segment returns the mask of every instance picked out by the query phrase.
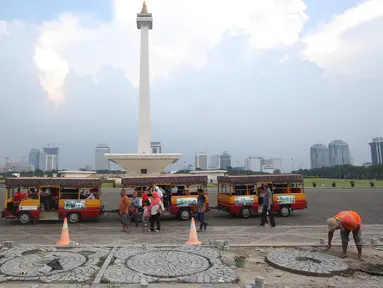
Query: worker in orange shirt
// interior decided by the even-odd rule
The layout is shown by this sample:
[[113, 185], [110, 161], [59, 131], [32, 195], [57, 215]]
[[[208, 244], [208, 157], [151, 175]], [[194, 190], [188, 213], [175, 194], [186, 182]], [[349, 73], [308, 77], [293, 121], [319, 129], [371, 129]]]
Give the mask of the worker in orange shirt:
[[350, 232], [352, 232], [353, 236], [358, 252], [358, 258], [360, 259], [362, 255], [362, 244], [361, 231], [362, 225], [360, 216], [356, 212], [352, 211], [342, 211], [334, 217], [327, 219], [328, 231], [328, 243], [327, 250], [331, 249], [331, 244], [335, 230], [340, 229], [340, 233], [342, 242], [343, 253], [342, 256], [344, 259], [347, 255], [347, 250]]

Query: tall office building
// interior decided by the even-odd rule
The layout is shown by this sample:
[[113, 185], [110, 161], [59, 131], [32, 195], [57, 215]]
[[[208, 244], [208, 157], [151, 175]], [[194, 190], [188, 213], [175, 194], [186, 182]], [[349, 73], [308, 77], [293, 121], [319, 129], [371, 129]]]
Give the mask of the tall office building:
[[261, 157], [248, 156], [245, 160], [245, 169], [248, 170], [255, 172], [260, 172], [262, 171], [263, 161], [264, 159]]
[[43, 169], [41, 170], [47, 171], [51, 171], [53, 170], [58, 171], [59, 169], [58, 158], [59, 152], [59, 148], [57, 147], [53, 147], [49, 146], [51, 147], [43, 147], [43, 153], [45, 157], [45, 169]]
[[34, 170], [39, 169], [40, 165], [39, 163], [40, 161], [40, 150], [38, 149], [31, 149], [29, 155], [29, 164]]
[[377, 138], [373, 138], [371, 143], [369, 143], [371, 151], [371, 159], [372, 165], [374, 165], [383, 164], [383, 137], [375, 137]]
[[223, 169], [227, 169], [227, 167], [231, 167], [231, 155], [227, 152], [229, 151], [224, 151], [222, 155], [220, 155], [220, 168]]
[[281, 172], [282, 168], [282, 159], [278, 158], [271, 158], [270, 160], [272, 161], [272, 165], [273, 165], [275, 170], [280, 170]]
[[325, 167], [329, 167], [329, 149], [326, 145], [322, 144], [316, 144], [310, 147], [310, 155], [311, 169], [313, 169]]
[[43, 170], [41, 171], [46, 171], [46, 154], [44, 152], [40, 152], [39, 159], [39, 165], [38, 169]]
[[161, 142], [151, 142], [151, 147], [152, 153], [162, 153], [162, 151]]
[[329, 151], [329, 162], [331, 167], [338, 166], [346, 165], [350, 165], [351, 164], [351, 160], [349, 147], [347, 143], [341, 140], [335, 140], [330, 143], [328, 147]]
[[208, 168], [208, 156], [206, 152], [197, 152], [195, 155], [195, 168], [198, 168], [203, 170], [207, 170]]
[[210, 159], [209, 168], [214, 169], [219, 169], [220, 167], [220, 158], [219, 154], [213, 154], [215, 155], [211, 155]]
[[104, 154], [109, 153], [110, 153], [110, 147], [106, 144], [99, 144], [96, 146], [95, 153], [95, 169], [96, 171], [105, 170], [110, 170], [110, 161], [104, 157]]

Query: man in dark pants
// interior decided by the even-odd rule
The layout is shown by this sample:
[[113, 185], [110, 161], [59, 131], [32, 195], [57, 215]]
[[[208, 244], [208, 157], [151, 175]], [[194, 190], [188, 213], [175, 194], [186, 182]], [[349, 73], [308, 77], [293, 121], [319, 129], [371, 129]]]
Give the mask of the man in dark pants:
[[204, 194], [204, 190], [202, 189], [198, 189], [197, 192], [198, 192], [197, 209], [197, 218], [199, 219], [200, 223], [200, 227], [199, 232], [200, 232], [207, 229], [208, 224], [209, 223], [205, 222], [206, 202], [206, 198]]
[[269, 216], [271, 226], [274, 227], [276, 226], [274, 216], [272, 209], [272, 193], [267, 183], [264, 187], [263, 205], [261, 223], [260, 222], [259, 226], [265, 226], [265, 224], [267, 220], [267, 216]]

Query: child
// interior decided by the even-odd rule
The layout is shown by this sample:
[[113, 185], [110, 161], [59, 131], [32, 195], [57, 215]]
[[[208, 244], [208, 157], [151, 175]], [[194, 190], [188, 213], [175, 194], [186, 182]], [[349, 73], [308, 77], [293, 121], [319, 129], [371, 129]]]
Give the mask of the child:
[[143, 230], [147, 230], [148, 229], [148, 225], [150, 216], [149, 205], [150, 207], [150, 202], [148, 199], [143, 203], [144, 205], [143, 217], [142, 220]]

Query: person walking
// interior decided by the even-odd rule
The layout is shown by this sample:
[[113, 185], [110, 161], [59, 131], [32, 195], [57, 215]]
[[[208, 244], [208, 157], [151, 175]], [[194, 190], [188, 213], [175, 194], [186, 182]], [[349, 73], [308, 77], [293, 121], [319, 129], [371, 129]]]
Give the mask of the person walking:
[[262, 211], [261, 224], [260, 222], [259, 226], [265, 226], [266, 220], [267, 222], [267, 217], [269, 216], [271, 227], [275, 227], [276, 225], [273, 212], [272, 209], [273, 202], [272, 201], [272, 193], [270, 189], [268, 184], [265, 184], [264, 187], [263, 204]]
[[133, 221], [135, 222], [135, 226], [138, 227], [138, 218], [139, 210], [138, 212], [140, 205], [140, 201], [138, 197], [137, 196], [137, 192], [134, 192], [133, 195], [133, 197], [130, 202], [130, 209], [129, 207], [130, 212], [130, 216], [131, 216]]
[[120, 194], [121, 196], [121, 200], [119, 208], [119, 211], [121, 223], [123, 227], [122, 233], [123, 232], [128, 233], [129, 217], [129, 199], [126, 195], [125, 191], [123, 189]]
[[197, 211], [197, 215], [198, 219], [200, 222], [200, 227], [199, 232], [200, 232], [207, 229], [208, 224], [209, 223], [205, 222], [206, 202], [206, 197], [205, 197], [203, 189], [198, 189], [197, 192], [198, 192]]
[[343, 252], [342, 255], [343, 258], [347, 257], [347, 251], [349, 239], [349, 235], [352, 231], [353, 236], [358, 252], [358, 258], [361, 259], [362, 255], [362, 241], [361, 230], [362, 226], [361, 219], [359, 214], [353, 211], [342, 211], [333, 217], [328, 219], [327, 218], [328, 232], [328, 240], [327, 251], [331, 248], [332, 241], [335, 230], [341, 229], [340, 230], [342, 244], [342, 248]]
[[[161, 227], [160, 226], [160, 218], [161, 212], [165, 211], [164, 210], [164, 206], [157, 192], [153, 192], [152, 195], [152, 201], [149, 207], [150, 215], [150, 228], [148, 231], [152, 232], [157, 231], [155, 232], [159, 232]], [[156, 222], [156, 230], [154, 230], [154, 225]]]

